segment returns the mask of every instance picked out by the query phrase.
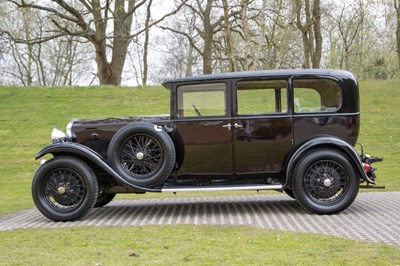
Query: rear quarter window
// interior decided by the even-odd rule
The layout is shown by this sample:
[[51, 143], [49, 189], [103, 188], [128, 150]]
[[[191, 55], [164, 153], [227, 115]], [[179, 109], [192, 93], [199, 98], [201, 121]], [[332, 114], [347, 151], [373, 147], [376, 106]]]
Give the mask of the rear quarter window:
[[293, 81], [294, 95], [294, 109], [296, 113], [304, 113], [327, 112], [334, 112], [340, 109], [342, 105], [342, 100], [343, 100], [341, 88], [337, 82], [332, 80], [326, 79], [298, 79]]

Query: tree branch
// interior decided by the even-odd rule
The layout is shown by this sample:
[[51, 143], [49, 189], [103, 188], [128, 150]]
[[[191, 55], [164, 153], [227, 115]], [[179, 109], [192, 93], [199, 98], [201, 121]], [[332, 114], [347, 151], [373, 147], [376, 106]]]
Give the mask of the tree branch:
[[[150, 28], [156, 25], [162, 21], [166, 18], [175, 14], [180, 11], [180, 10], [182, 7], [188, 0], [186, 0], [178, 6], [175, 10], [170, 12], [170, 13], [165, 14], [164, 16], [157, 20], [151, 23], [149, 23], [149, 28]], [[145, 28], [135, 33], [130, 35], [130, 38], [132, 38], [136, 37], [145, 31], [146, 30]]]
[[5, 34], [9, 36], [9, 39], [18, 44], [22, 44], [33, 45], [43, 43], [48, 41], [54, 39], [64, 36], [69, 35], [64, 33], [57, 34], [50, 36], [32, 39], [33, 40], [26, 40], [22, 39], [14, 38], [10, 32], [6, 31], [2, 31], [0, 34], [0, 35], [4, 35]]
[[72, 22], [77, 23], [78, 23], [78, 20], [73, 17], [68, 16], [64, 14], [53, 8], [27, 3], [23, 0], [19, 3], [19, 2], [12, 0], [6, 0], [9, 2], [14, 4], [19, 8], [31, 8], [48, 12], [53, 14], [59, 17]]
[[189, 33], [181, 32], [179, 31], [171, 28], [162, 26], [157, 26], [160, 28], [164, 30], [168, 30], [174, 33], [176, 33], [182, 35], [187, 38], [187, 39], [192, 47], [193, 47], [202, 57], [203, 53], [200, 48], [197, 47], [193, 40], [193, 37], [188, 34]]

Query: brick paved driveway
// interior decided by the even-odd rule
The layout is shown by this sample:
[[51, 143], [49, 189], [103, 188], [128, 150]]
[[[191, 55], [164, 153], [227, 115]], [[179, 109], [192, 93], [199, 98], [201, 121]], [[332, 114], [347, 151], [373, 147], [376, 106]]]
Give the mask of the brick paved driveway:
[[155, 224], [241, 225], [272, 229], [287, 230], [297, 232], [317, 233], [349, 238], [383, 243], [400, 246], [400, 192], [372, 192], [368, 193], [360, 193], [353, 204], [344, 212], [334, 215], [316, 215], [307, 213], [297, 205], [297, 203], [286, 195], [268, 194], [223, 197], [195, 198], [173, 198], [130, 200], [117, 200], [102, 208], [95, 209], [84, 220], [72, 222], [55, 223], [42, 216], [37, 209], [24, 210], [13, 214], [0, 216], [0, 230], [12, 230], [26, 228], [46, 228], [80, 226], [111, 226], [115, 225], [128, 226]]

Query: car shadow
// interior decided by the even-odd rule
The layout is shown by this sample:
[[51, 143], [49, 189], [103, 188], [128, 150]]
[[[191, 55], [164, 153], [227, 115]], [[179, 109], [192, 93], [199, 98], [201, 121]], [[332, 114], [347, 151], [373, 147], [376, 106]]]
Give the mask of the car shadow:
[[95, 209], [83, 220], [90, 224], [97, 225], [135, 225], [158, 224], [179, 224], [183, 223], [192, 224], [245, 224], [252, 225], [260, 223], [268, 219], [277, 223], [285, 216], [289, 215], [294, 216], [308, 214], [294, 200], [288, 197], [279, 197], [279, 199], [272, 200], [267, 200], [219, 199], [207, 198], [207, 200], [201, 199], [197, 201], [190, 198], [186, 199], [182, 198], [178, 200], [174, 199], [140, 200], [123, 200], [116, 201], [105, 207]]

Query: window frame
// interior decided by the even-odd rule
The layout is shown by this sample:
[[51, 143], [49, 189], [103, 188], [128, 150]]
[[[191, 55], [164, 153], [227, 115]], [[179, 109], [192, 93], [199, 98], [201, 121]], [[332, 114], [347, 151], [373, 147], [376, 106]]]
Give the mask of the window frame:
[[[341, 109], [343, 107], [344, 101], [344, 94], [343, 89], [339, 81], [338, 80], [327, 77], [293, 77], [291, 81], [291, 88], [293, 96], [292, 104], [293, 108], [293, 114], [297, 115], [320, 114], [327, 114], [338, 113]], [[339, 106], [335, 106], [335, 110], [331, 110], [333, 106], [326, 107], [325, 105], [325, 110], [323, 110], [323, 103], [321, 91], [323, 91], [327, 89], [322, 89], [319, 91], [318, 89], [309, 87], [297, 87], [297, 89], [310, 89], [315, 90], [320, 98], [321, 103], [318, 111], [300, 112], [296, 111], [295, 104], [296, 94], [296, 86], [295, 82], [299, 80], [322, 80], [331, 82], [335, 84], [338, 90], [336, 91], [340, 92], [340, 101], [338, 105]]]
[[[228, 82], [220, 80], [217, 80], [208, 82], [185, 83], [177, 84], [175, 90], [175, 118], [181, 120], [205, 119], [220, 118], [225, 118], [230, 116], [230, 87]], [[184, 93], [191, 92], [206, 92], [208, 91], [221, 91], [224, 93], [225, 115], [207, 115], [195, 116], [197, 115], [189, 116], [181, 115], [181, 111], [184, 110], [179, 107], [183, 107]], [[182, 87], [189, 87], [191, 86], [198, 86], [198, 89], [187, 89], [187, 91], [182, 92]], [[219, 89], [213, 89], [211, 86], [215, 84], [223, 85], [223, 88]], [[202, 87], [203, 86], [210, 86], [209, 89]]]
[[[260, 117], [267, 116], [283, 116], [290, 115], [291, 111], [290, 98], [291, 89], [290, 91], [290, 78], [286, 77], [272, 77], [274, 78], [262, 79], [245, 79], [237, 80], [233, 83], [234, 85], [235, 96], [234, 105], [234, 113], [236, 117], [253, 117], [262, 116]], [[265, 81], [280, 81], [285, 83], [285, 87], [280, 89], [272, 88], [267, 88], [274, 91], [274, 97], [275, 105], [274, 103], [275, 112], [248, 113], [243, 113], [243, 114], [239, 112], [239, 97], [238, 93], [239, 89], [239, 82], [262, 82]], [[286, 90], [286, 112], [276, 112], [277, 109], [282, 108], [282, 103], [284, 102], [282, 96], [283, 95], [282, 90]], [[280, 99], [279, 103], [277, 100], [278, 96]], [[276, 93], [279, 91], [281, 93]]]

